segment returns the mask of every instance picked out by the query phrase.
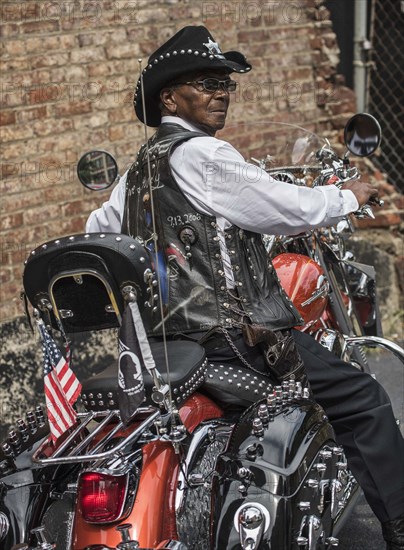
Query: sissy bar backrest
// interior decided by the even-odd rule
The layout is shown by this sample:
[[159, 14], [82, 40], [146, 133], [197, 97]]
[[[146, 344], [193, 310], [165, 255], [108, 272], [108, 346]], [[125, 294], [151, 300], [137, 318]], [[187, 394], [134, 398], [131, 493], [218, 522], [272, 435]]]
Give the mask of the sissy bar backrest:
[[156, 310], [155, 297], [156, 289], [150, 257], [142, 242], [129, 236], [112, 233], [92, 233], [67, 236], [44, 243], [31, 252], [26, 262], [23, 277], [23, 282], [25, 293], [32, 306], [40, 311], [46, 323], [58, 330], [58, 319], [66, 333], [82, 332], [120, 327], [126, 294], [135, 295], [146, 330], [151, 324], [152, 312]]

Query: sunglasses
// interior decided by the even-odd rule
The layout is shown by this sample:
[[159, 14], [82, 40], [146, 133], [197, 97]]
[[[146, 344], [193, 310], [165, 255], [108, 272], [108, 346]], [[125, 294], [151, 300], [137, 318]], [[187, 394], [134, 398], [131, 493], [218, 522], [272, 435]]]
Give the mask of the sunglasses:
[[172, 88], [184, 85], [191, 85], [195, 87], [199, 91], [203, 91], [213, 93], [219, 90], [219, 87], [226, 92], [235, 92], [237, 87], [237, 82], [229, 79], [225, 80], [221, 80], [214, 78], [208, 78], [201, 80], [184, 82], [172, 85]]

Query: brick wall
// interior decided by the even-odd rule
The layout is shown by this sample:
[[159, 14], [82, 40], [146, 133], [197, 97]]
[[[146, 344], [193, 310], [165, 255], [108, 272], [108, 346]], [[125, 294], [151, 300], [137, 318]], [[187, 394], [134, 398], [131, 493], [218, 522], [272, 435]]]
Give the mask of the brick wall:
[[254, 125], [254, 130], [246, 134], [244, 126], [234, 129], [234, 124], [243, 121], [264, 121], [270, 119], [303, 124], [319, 132], [337, 130], [355, 109], [353, 92], [344, 88], [335, 68], [338, 61], [338, 49], [327, 10], [317, 0], [301, 0], [297, 2], [199, 2], [175, 0], [145, 1], [41, 1], [12, 0], [3, 2], [1, 9], [1, 31], [3, 39], [1, 106], [1, 159], [2, 221], [0, 239], [2, 271], [1, 278], [0, 322], [11, 320], [21, 314], [19, 294], [23, 261], [31, 248], [45, 240], [58, 236], [81, 231], [88, 213], [107, 196], [90, 192], [80, 187], [74, 168], [80, 155], [90, 148], [106, 148], [118, 157], [121, 173], [127, 167], [143, 139], [144, 131], [132, 111], [132, 92], [139, 70], [138, 58], [146, 58], [152, 50], [185, 24], [203, 23], [210, 28], [223, 50], [237, 47], [246, 53], [255, 70], [239, 78], [240, 84], [229, 119], [232, 141], [247, 155], [268, 152], [270, 144], [255, 146], [253, 138], [263, 134], [263, 124]]
[[[266, 155], [270, 150], [264, 122], [269, 119], [300, 124], [322, 134], [326, 133], [334, 142], [341, 139], [341, 128], [349, 116], [355, 112], [355, 97], [336, 72], [338, 49], [329, 16], [321, 0], [232, 2], [180, 0], [52, 1], [10, 0], [1, 4], [0, 32], [2, 36], [1, 133], [1, 277], [0, 322], [9, 343], [13, 333], [21, 345], [9, 347], [4, 365], [19, 364], [24, 369], [24, 355], [33, 343], [20, 338], [22, 309], [19, 297], [24, 259], [32, 248], [48, 239], [82, 231], [89, 212], [107, 198], [110, 192], [94, 193], [80, 186], [75, 173], [76, 163], [81, 154], [91, 148], [106, 148], [118, 158], [121, 174], [127, 168], [144, 138], [144, 129], [136, 120], [132, 107], [132, 93], [139, 71], [138, 58], [146, 59], [155, 48], [185, 24], [206, 24], [223, 50], [238, 49], [244, 52], [255, 69], [247, 75], [238, 77], [240, 85], [229, 114], [227, 135], [246, 156]], [[374, 173], [389, 201], [389, 207], [374, 223], [398, 230], [403, 209], [402, 198], [384, 182], [382, 174]], [[248, 132], [244, 126], [240, 122], [248, 122]]]

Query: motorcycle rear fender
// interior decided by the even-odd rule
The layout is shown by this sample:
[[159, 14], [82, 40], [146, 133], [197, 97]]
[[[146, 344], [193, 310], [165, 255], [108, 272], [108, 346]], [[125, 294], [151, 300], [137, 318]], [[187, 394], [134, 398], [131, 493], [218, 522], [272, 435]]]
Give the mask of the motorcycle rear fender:
[[[293, 404], [286, 407], [265, 427], [263, 436], [258, 438], [251, 431], [252, 421], [257, 415], [257, 407], [251, 408], [234, 429], [226, 452], [219, 456], [217, 466], [218, 475], [214, 479], [212, 494], [212, 539], [213, 547], [223, 550], [232, 550], [240, 547], [240, 539], [235, 527], [237, 511], [244, 503], [257, 503], [265, 507], [269, 514], [270, 520], [259, 549], [265, 550], [271, 547], [271, 541], [276, 541], [279, 546], [272, 546], [278, 548], [292, 548], [292, 541], [286, 540], [292, 530], [284, 528], [293, 518], [292, 509], [296, 507], [296, 501], [309, 500], [304, 482], [309, 475], [321, 447], [326, 444], [335, 445], [335, 438], [333, 430], [320, 406], [308, 400], [305, 404]], [[240, 468], [246, 468], [251, 474], [250, 481], [240, 474]], [[299, 512], [294, 520], [298, 532], [303, 512]]]
[[[140, 547], [151, 548], [160, 548], [163, 540], [178, 539], [176, 528], [175, 509], [175, 499], [178, 481], [179, 457], [175, 452], [171, 443], [167, 441], [156, 440], [148, 443], [142, 449], [142, 467], [134, 504], [129, 516], [124, 517], [124, 523], [132, 523], [131, 538], [139, 542]], [[72, 545], [72, 550], [79, 550], [95, 544], [102, 544], [114, 547], [122, 540], [115, 527], [121, 522], [106, 525], [96, 525], [85, 522], [76, 508], [73, 528]], [[215, 418], [220, 418], [224, 412], [206, 396], [196, 393], [184, 402], [179, 411], [182, 420], [188, 431], [192, 433], [200, 422]]]
[[[178, 473], [178, 458], [171, 443], [166, 441], [156, 440], [145, 445], [142, 450], [143, 463], [134, 505], [130, 513], [124, 521], [133, 525], [130, 531], [131, 538], [139, 542], [140, 547], [154, 548], [164, 539], [176, 538], [174, 503], [177, 477]], [[121, 522], [106, 525], [95, 525], [86, 523], [76, 509], [73, 528], [72, 550], [79, 550], [95, 544], [103, 544], [114, 548], [121, 542], [121, 538], [115, 527]]]

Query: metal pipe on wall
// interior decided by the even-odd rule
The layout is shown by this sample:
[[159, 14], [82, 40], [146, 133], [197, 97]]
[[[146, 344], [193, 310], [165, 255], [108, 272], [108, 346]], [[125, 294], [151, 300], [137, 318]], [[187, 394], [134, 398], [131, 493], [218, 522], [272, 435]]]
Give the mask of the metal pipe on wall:
[[367, 24], [368, 2], [363, 0], [355, 0], [354, 15], [354, 57], [353, 61], [354, 73], [353, 77], [354, 84], [354, 88], [357, 98], [357, 108], [358, 112], [364, 111], [366, 106], [366, 94], [367, 72], [367, 67], [368, 65], [365, 52], [370, 48], [370, 43], [367, 37]]

